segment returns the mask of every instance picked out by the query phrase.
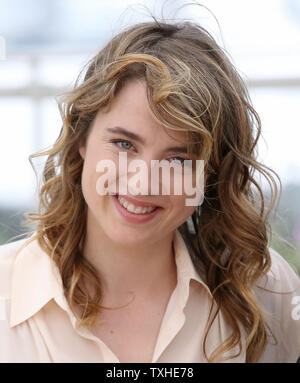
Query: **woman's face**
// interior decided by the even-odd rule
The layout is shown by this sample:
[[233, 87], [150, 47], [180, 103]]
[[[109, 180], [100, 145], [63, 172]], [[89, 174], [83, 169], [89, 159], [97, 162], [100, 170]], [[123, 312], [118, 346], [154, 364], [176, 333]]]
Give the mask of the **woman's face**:
[[[183, 173], [183, 160], [190, 159], [186, 153], [173, 147], [186, 147], [184, 132], [168, 130], [169, 135], [153, 118], [150, 113], [146, 93], [146, 83], [141, 81], [127, 83], [116, 96], [108, 112], [99, 111], [95, 118], [85, 144], [79, 148], [79, 152], [84, 161], [82, 176], [82, 191], [88, 207], [88, 223], [93, 226], [93, 231], [103, 233], [112, 240], [123, 245], [145, 244], [164, 238], [185, 222], [194, 211], [196, 206], [185, 206], [185, 200], [187, 196], [184, 190], [178, 195], [174, 193], [173, 182], [174, 173], [170, 173], [170, 195], [162, 195], [162, 183], [166, 184], [167, 180], [162, 180], [163, 173], [159, 173], [159, 195], [151, 194], [151, 160], [166, 160], [177, 168], [176, 172]], [[95, 171], [100, 169], [98, 163], [107, 159], [115, 166], [116, 172], [115, 182], [117, 195], [104, 195], [99, 192], [99, 177], [108, 174], [107, 169], [102, 168], [103, 172]], [[128, 188], [126, 193], [121, 193], [123, 198], [120, 202], [119, 185], [125, 182], [124, 171], [119, 166], [119, 152], [126, 152], [128, 168], [133, 160], [142, 160], [147, 167], [148, 173], [140, 168], [134, 173], [126, 172], [127, 176]], [[131, 178], [140, 171], [141, 179], [148, 179], [148, 187], [144, 188], [143, 195], [137, 195], [129, 185]], [[142, 181], [133, 184], [140, 185]], [[146, 206], [149, 212], [145, 212]]]

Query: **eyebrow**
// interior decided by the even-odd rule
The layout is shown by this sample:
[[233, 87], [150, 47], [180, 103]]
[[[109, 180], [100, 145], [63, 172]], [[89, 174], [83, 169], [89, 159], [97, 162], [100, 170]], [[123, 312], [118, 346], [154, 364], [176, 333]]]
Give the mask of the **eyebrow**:
[[[118, 126], [111, 128], [106, 128], [106, 131], [116, 134], [120, 134], [136, 141], [144, 145], [145, 145], [145, 143], [144, 139], [135, 133], [134, 133], [123, 128]], [[166, 149], [165, 151], [168, 152], [187, 153], [187, 147], [185, 146], [174, 146]]]

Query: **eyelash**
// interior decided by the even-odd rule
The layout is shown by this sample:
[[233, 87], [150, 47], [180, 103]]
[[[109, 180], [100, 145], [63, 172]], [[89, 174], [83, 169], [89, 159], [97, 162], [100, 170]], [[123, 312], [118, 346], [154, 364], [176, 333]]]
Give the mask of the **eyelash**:
[[[112, 139], [110, 142], [118, 146], [118, 143], [125, 143], [130, 144], [133, 148], [133, 146], [129, 141], [121, 139]], [[170, 157], [173, 158], [180, 159], [181, 162], [182, 160], [181, 165], [185, 164], [184, 163], [184, 159], [185, 160], [187, 159], [180, 157]], [[131, 149], [121, 148], [125, 150], [129, 150]]]
[[[133, 148], [133, 146], [129, 141], [125, 140], [118, 139], [114, 139], [109, 142], [116, 144], [118, 146], [117, 144], [120, 143], [120, 142], [130, 144]], [[122, 149], [129, 150], [131, 149], [122, 148]]]

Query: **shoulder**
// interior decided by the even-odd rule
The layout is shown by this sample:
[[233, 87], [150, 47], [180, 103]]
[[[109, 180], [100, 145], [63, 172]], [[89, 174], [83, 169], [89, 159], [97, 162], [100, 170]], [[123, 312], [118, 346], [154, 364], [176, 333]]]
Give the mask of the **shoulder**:
[[265, 306], [271, 307], [273, 311], [276, 310], [277, 306], [283, 303], [291, 303], [293, 296], [300, 296], [300, 278], [296, 271], [292, 267], [278, 252], [271, 248], [269, 250], [271, 261], [271, 266], [267, 273], [262, 275], [256, 282], [254, 287], [254, 291], [261, 304]]
[[0, 261], [11, 258], [11, 257], [17, 253], [18, 249], [22, 247], [25, 242], [26, 242], [27, 238], [25, 238], [16, 241], [0, 245]]
[[5, 298], [9, 296], [10, 283], [11, 275], [13, 264], [18, 253], [24, 246], [28, 238], [17, 240], [17, 241], [1, 245], [0, 246], [0, 297]]
[[283, 256], [273, 249], [269, 248], [270, 257], [271, 261], [271, 265], [269, 271], [259, 279], [257, 285], [267, 287], [272, 287], [281, 288], [283, 291], [288, 289], [292, 292], [293, 291], [299, 291], [300, 285], [300, 278], [295, 269], [285, 260]]
[[300, 278], [297, 273], [293, 268], [278, 252], [271, 248], [269, 249], [271, 260], [271, 266], [268, 272], [258, 279], [253, 290], [267, 325], [268, 343], [266, 350], [260, 362], [295, 362], [300, 355]]
[[[27, 311], [34, 300], [39, 298], [39, 294], [44, 291], [42, 285], [37, 294], [35, 290], [30, 291], [23, 284], [22, 278], [32, 280], [34, 286], [34, 281], [28, 271], [35, 270], [29, 263], [30, 268], [25, 269], [26, 263], [18, 262], [21, 257], [22, 260], [22, 250], [28, 250], [23, 252], [24, 258], [28, 258], [27, 254], [31, 254], [32, 247], [29, 247], [29, 238], [26, 238], [2, 245], [0, 245], [0, 340], [0, 363], [21, 362], [27, 362], [38, 361], [39, 356], [36, 352], [36, 340], [35, 331], [31, 324], [26, 322], [26, 314], [29, 318], [32, 312]], [[24, 315], [24, 320], [19, 322], [20, 326], [12, 325], [12, 313], [19, 315], [17, 318], [22, 318], [21, 315]], [[16, 292], [14, 288], [14, 279], [19, 282], [17, 300], [13, 300]], [[18, 274], [15, 274], [17, 264]], [[35, 272], [39, 273], [39, 269]]]
[[8, 263], [13, 261], [13, 260], [17, 254], [24, 246], [28, 240], [28, 238], [24, 238], [16, 241], [0, 245], [0, 264]]

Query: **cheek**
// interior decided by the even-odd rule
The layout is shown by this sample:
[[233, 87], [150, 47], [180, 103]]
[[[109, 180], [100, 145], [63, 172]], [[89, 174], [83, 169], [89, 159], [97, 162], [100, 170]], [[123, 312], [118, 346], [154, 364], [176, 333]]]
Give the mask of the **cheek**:
[[86, 163], [86, 165], [83, 169], [82, 176], [82, 193], [85, 201], [90, 211], [98, 219], [96, 220], [100, 219], [104, 212], [107, 208], [111, 197], [107, 195], [101, 194], [97, 188], [97, 182], [101, 174], [95, 170], [97, 165], [87, 166], [90, 164]]
[[174, 219], [182, 224], [184, 222], [192, 215], [196, 208], [195, 206], [186, 206], [186, 196], [182, 195], [184, 196], [170, 196], [170, 200], [173, 212], [172, 217], [174, 216]]
[[95, 188], [93, 186], [94, 182], [93, 181], [93, 173], [92, 173], [87, 160], [85, 160], [83, 167], [81, 178], [82, 192], [86, 202], [89, 205], [91, 202], [93, 196], [93, 192]]
[[93, 203], [97, 198], [97, 192], [96, 188], [97, 180], [100, 174], [96, 171], [98, 162], [101, 158], [95, 153], [91, 150], [87, 150], [83, 166], [82, 174], [81, 178], [82, 186], [82, 191], [86, 201], [89, 204]]
[[114, 154], [107, 150], [101, 145], [96, 146], [91, 144], [86, 152], [83, 168], [82, 176], [82, 180], [86, 187], [90, 187], [91, 191], [96, 192], [96, 185], [98, 178], [108, 173], [108, 168], [106, 167], [107, 163], [115, 166], [116, 167]]

